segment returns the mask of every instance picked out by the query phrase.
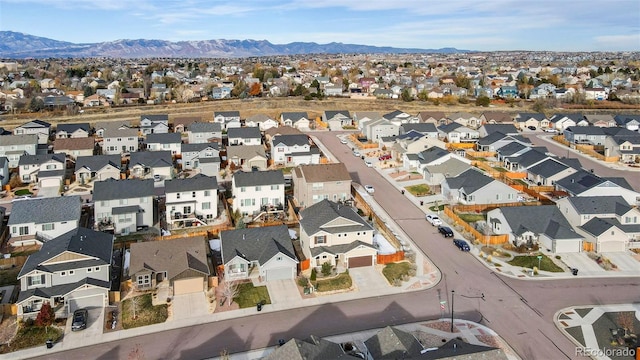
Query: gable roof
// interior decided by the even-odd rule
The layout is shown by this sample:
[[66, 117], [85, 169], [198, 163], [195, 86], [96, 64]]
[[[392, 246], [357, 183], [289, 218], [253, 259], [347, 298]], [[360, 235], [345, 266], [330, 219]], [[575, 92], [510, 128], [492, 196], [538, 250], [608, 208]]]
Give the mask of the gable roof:
[[524, 144], [514, 141], [509, 143], [504, 146], [500, 147], [497, 151], [500, 155], [504, 157], [508, 157], [530, 147]]
[[439, 159], [443, 157], [452, 154], [448, 151], [440, 148], [436, 146], [434, 146], [417, 154], [417, 157], [420, 162], [424, 164], [428, 164]]
[[[580, 236], [572, 230], [572, 228], [557, 206], [553, 205], [540, 205], [538, 206], [524, 206], [504, 207], [498, 208], [509, 224], [514, 234], [520, 236], [525, 232], [530, 231], [536, 234], [545, 234], [548, 228], [557, 236], [561, 235], [565, 238], [579, 238]], [[564, 231], [560, 232], [557, 228], [564, 227]]]
[[172, 144], [181, 143], [181, 133], [152, 133], [147, 135], [146, 136], [146, 143], [149, 144], [153, 143], [166, 144]]
[[105, 128], [103, 136], [104, 138], [127, 137], [138, 137], [139, 133], [138, 134], [138, 129], [134, 128], [126, 128], [122, 129], [116, 128]]
[[34, 222], [38, 224], [52, 223], [66, 221], [79, 221], [81, 214], [81, 208], [82, 200], [79, 196], [75, 195], [73, 196], [66, 196], [43, 198], [35, 198], [13, 202], [8, 224], [9, 226], [29, 222]]
[[454, 359], [477, 360], [485, 359], [500, 360], [507, 360], [508, 358], [502, 349], [479, 345], [471, 344], [454, 338], [450, 340], [443, 345], [434, 350], [415, 357], [415, 359], [427, 359], [431, 360], [442, 359]]
[[509, 158], [509, 163], [516, 163], [520, 166], [526, 168], [541, 161], [542, 160], [549, 157], [549, 156], [542, 152], [536, 149], [532, 148], [531, 150], [524, 153], [520, 155], [515, 157]]
[[144, 167], [169, 167], [173, 166], [171, 151], [137, 151], [131, 153], [129, 167], [140, 165]]
[[408, 124], [404, 124], [400, 125], [400, 127], [406, 134], [406, 132], [415, 131], [423, 134], [430, 133], [437, 133], [438, 131], [434, 123], [406, 123]]
[[425, 170], [432, 174], [445, 174], [446, 177], [450, 176], [454, 177], [467, 170], [471, 167], [471, 165], [456, 158], [453, 157], [440, 164], [434, 165], [426, 165]]
[[575, 134], [588, 135], [595, 135], [604, 136], [605, 134], [603, 128], [594, 126], [571, 126], [565, 129], [566, 132], [570, 132]]
[[206, 143], [184, 144], [186, 143], [181, 144], [181, 151], [182, 153], [193, 152], [199, 152], [204, 150], [208, 148], [211, 148], [218, 151], [219, 150], [219, 146], [217, 142], [210, 143]]
[[438, 111], [420, 111], [417, 116], [423, 121], [424, 121], [429, 118], [434, 118], [432, 119], [438, 120], [447, 119], [447, 118], [444, 112]]
[[593, 236], [599, 236], [614, 226], [619, 228], [616, 223], [615, 219], [610, 219], [604, 218], [594, 217], [584, 224], [579, 227]]
[[54, 140], [53, 145], [53, 150], [82, 150], [93, 149], [95, 146], [95, 141], [93, 137], [81, 137], [77, 138], [59, 138]]
[[413, 358], [421, 354], [423, 348], [419, 341], [410, 333], [403, 331], [391, 326], [387, 326], [366, 340], [364, 341], [369, 353], [373, 359], [390, 359]]
[[204, 276], [211, 274], [207, 262], [207, 250], [204, 237], [199, 236], [162, 241], [150, 241], [131, 244], [130, 270], [130, 274], [135, 274], [141, 271], [148, 270], [154, 272], [161, 272], [166, 271], [168, 279], [172, 279], [187, 270], [192, 270], [200, 273]]
[[300, 165], [294, 169], [296, 177], [305, 178], [307, 183], [329, 182], [342, 181], [351, 181], [351, 177], [344, 163], [331, 163], [327, 164], [322, 164]]
[[121, 157], [118, 155], [96, 155], [92, 156], [80, 156], [76, 159], [75, 168], [75, 172], [82, 168], [86, 168], [92, 171], [97, 171], [101, 169], [105, 166], [109, 164], [119, 169], [121, 165]]
[[256, 157], [267, 158], [264, 147], [263, 145], [237, 145], [233, 146], [227, 146], [227, 159], [231, 159], [235, 158], [242, 159], [250, 159]]
[[31, 144], [35, 145], [38, 141], [38, 138], [36, 134], [28, 134], [24, 135], [4, 135], [0, 136], [0, 146], [23, 145]]
[[308, 341], [301, 340], [293, 338], [283, 345], [278, 347], [263, 359], [266, 360], [323, 360], [330, 359], [334, 360], [349, 359], [359, 359], [359, 358], [346, 354], [340, 344], [335, 343], [319, 338], [312, 335]]
[[169, 118], [168, 114], [143, 114], [141, 115], [140, 116], [140, 120], [148, 119], [149, 120], [153, 123], [158, 122], [163, 122], [168, 123]]
[[17, 127], [20, 128], [50, 128], [51, 124], [47, 122], [37, 119], [28, 122]]
[[[343, 232], [362, 231], [374, 229], [359, 215], [350, 207], [325, 199], [306, 208], [300, 212], [300, 225], [308, 235], [314, 234], [321, 230], [331, 233]], [[324, 226], [338, 218], [342, 218], [348, 220], [350, 224], [328, 227]]]
[[350, 118], [351, 118], [350, 114], [348, 110], [325, 110], [324, 113], [326, 117], [327, 120], [330, 120], [334, 118], [339, 115], [341, 115], [341, 117]]
[[233, 174], [233, 181], [236, 187], [256, 186], [267, 185], [285, 185], [284, 176], [281, 170], [269, 170], [265, 171], [254, 171], [248, 172], [240, 171]]
[[606, 182], [612, 183], [628, 190], [635, 191], [626, 180], [626, 179], [618, 177], [610, 177], [604, 178], [583, 170], [579, 170], [579, 171], [571, 175], [557, 181], [556, 180], [556, 185], [573, 194], [580, 194], [592, 188], [600, 185]]
[[582, 214], [622, 214], [628, 212], [631, 208], [623, 197], [619, 196], [572, 196], [567, 197], [567, 201], [573, 206], [577, 213]]
[[174, 179], [165, 181], [165, 193], [171, 193], [183, 191], [213, 190], [217, 190], [218, 186], [217, 179], [215, 176], [207, 176], [203, 174], [198, 174], [192, 177], [180, 179]]
[[238, 128], [229, 128], [227, 131], [227, 136], [229, 139], [232, 138], [257, 139], [261, 139], [262, 135], [258, 127], [240, 127]]
[[222, 255], [223, 263], [227, 263], [237, 255], [248, 261], [258, 261], [262, 265], [279, 253], [281, 253], [297, 262], [292, 242], [286, 225], [271, 226], [256, 228], [249, 228], [221, 231], [220, 234], [220, 239], [222, 243]]
[[265, 134], [273, 137], [274, 136], [280, 135], [305, 134], [298, 129], [290, 126], [278, 126], [280, 127], [276, 127], [265, 130]]
[[292, 121], [292, 123], [295, 123], [300, 120], [305, 119], [309, 119], [307, 112], [282, 112], [281, 115], [283, 121], [288, 119]]
[[517, 134], [519, 132], [518, 131], [515, 126], [511, 123], [502, 123], [500, 124], [486, 124], [482, 125], [482, 126], [487, 133], [488, 134], [490, 134], [494, 132], [500, 132], [507, 135]]
[[240, 113], [241, 112], [232, 110], [230, 111], [215, 111], [213, 115], [214, 115], [214, 118], [218, 116], [222, 116], [226, 118], [235, 117], [240, 117]]
[[270, 120], [274, 121], [276, 120], [266, 114], [260, 113], [247, 117], [246, 120], [248, 122], [254, 122], [261, 123]]
[[114, 235], [85, 228], [79, 227], [44, 243], [39, 251], [29, 256], [17, 277], [21, 277], [37, 268], [44, 271], [50, 271], [46, 265], [42, 265], [42, 263], [59, 255], [67, 251], [96, 258], [95, 265], [110, 264], [111, 258]]
[[485, 119], [487, 121], [493, 120], [500, 123], [511, 123], [513, 120], [512, 116], [508, 114], [503, 112], [485, 111], [482, 115]]
[[300, 145], [300, 146], [305, 145], [310, 145], [308, 136], [304, 134], [299, 135], [277, 135], [272, 138], [272, 145], [276, 146], [281, 143], [287, 146]]
[[89, 133], [91, 128], [89, 124], [90, 123], [62, 123], [57, 125], [56, 126], [56, 131], [59, 132], [63, 131], [67, 133], [72, 133], [79, 129], [83, 130]]
[[552, 176], [561, 172], [569, 168], [570, 167], [553, 158], [549, 158], [535, 165], [528, 169], [528, 172], [532, 174], [539, 175], [545, 178]]
[[471, 168], [454, 177], [448, 177], [444, 179], [448, 184], [450, 189], [464, 189], [466, 194], [471, 194], [476, 191], [482, 188], [495, 180], [490, 177], [485, 175], [479, 171], [474, 169], [475, 168]]
[[152, 196], [155, 194], [154, 179], [127, 179], [119, 180], [110, 179], [102, 181], [98, 181], [94, 183], [93, 201], [98, 201], [131, 198], [136, 198]]
[[546, 115], [542, 113], [528, 113], [524, 112], [526, 113], [520, 113], [516, 115], [515, 120], [518, 122], [524, 122], [532, 118], [538, 121], [542, 121], [542, 120], [546, 119]]
[[195, 122], [190, 125], [189, 130], [189, 131], [193, 133], [210, 132], [220, 132], [222, 131], [221, 124], [219, 123], [205, 122]]
[[66, 163], [65, 154], [63, 153], [58, 153], [56, 154], [29, 155], [24, 155], [20, 156], [18, 164], [19, 166], [26, 165], [39, 165], [52, 160], [64, 164]]
[[452, 123], [440, 125], [441, 126], [437, 127], [438, 130], [445, 133], [449, 133], [459, 128], [463, 128], [464, 126], [461, 124], [456, 122], [452, 122]]

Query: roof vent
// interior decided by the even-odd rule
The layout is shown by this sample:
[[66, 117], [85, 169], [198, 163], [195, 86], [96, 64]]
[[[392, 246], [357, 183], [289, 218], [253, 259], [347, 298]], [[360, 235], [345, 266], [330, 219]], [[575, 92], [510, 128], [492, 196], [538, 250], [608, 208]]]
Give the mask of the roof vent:
[[242, 234], [242, 239], [245, 240], [246, 238], [245, 234]]

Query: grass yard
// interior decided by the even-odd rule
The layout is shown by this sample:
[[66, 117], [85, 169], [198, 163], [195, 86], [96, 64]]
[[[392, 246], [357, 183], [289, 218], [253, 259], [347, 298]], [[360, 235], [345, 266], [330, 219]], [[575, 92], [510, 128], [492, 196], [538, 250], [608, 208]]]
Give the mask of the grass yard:
[[0, 348], [0, 353], [7, 353], [37, 346], [45, 347], [45, 342], [50, 339], [56, 342], [62, 337], [64, 331], [62, 329], [55, 327], [50, 327], [47, 329], [33, 325], [32, 326], [28, 326], [23, 323], [18, 330], [16, 335], [10, 342], [10, 347], [4, 343]]
[[434, 205], [429, 207], [429, 210], [433, 212], [436, 212], [443, 211], [445, 206], [444, 204], [442, 205], [438, 205], [437, 207]]
[[[13, 268], [6, 269], [4, 270], [0, 270], [0, 286], [17, 285], [18, 283], [17, 276], [19, 273], [21, 269], [20, 267], [15, 267]], [[11, 294], [7, 295], [8, 296]]]
[[320, 280], [316, 281], [316, 291], [321, 292], [333, 291], [338, 290], [349, 289], [352, 285], [352, 280], [348, 272], [345, 272], [340, 274], [333, 278]]
[[414, 185], [405, 187], [405, 189], [415, 196], [420, 196], [429, 194], [430, 190], [429, 186], [425, 184], [417, 184], [419, 185]]
[[[531, 256], [526, 256], [516, 256], [511, 260], [508, 263], [512, 265], [517, 266], [528, 268], [538, 267], [539, 259], [538, 261], [537, 255]], [[540, 261], [540, 266], [539, 270], [543, 271], [556, 272], [563, 272], [563, 269], [557, 266], [548, 256], [542, 255], [542, 259]]]
[[460, 213], [462, 214], [457, 214], [461, 219], [468, 223], [471, 223], [479, 221], [484, 221], [485, 219], [485, 215], [483, 214], [469, 213]]
[[238, 285], [238, 295], [232, 299], [233, 301], [238, 304], [240, 308], [254, 307], [258, 302], [262, 301], [266, 304], [271, 304], [270, 297], [266, 286], [262, 286], [256, 287], [250, 282], [246, 283], [242, 283]]
[[21, 189], [14, 192], [15, 197], [16, 196], [31, 195], [33, 195], [32, 192], [29, 191], [29, 189]]
[[395, 263], [390, 263], [385, 266], [382, 271], [383, 274], [390, 284], [393, 284], [396, 279], [401, 280], [404, 275], [408, 275], [411, 268], [412, 264], [408, 262], [399, 262]]
[[[126, 329], [155, 324], [165, 322], [168, 316], [167, 304], [155, 306], [152, 305], [152, 294], [148, 293], [131, 299], [124, 300], [122, 303], [122, 325], [124, 329]], [[135, 309], [135, 320], [133, 317], [133, 299], [137, 299], [137, 303]]]

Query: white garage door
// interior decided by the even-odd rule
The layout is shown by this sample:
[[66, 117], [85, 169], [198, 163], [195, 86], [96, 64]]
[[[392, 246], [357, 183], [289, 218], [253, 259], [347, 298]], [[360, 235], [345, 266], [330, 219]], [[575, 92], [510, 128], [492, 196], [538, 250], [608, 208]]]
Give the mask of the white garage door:
[[100, 294], [86, 297], [76, 298], [69, 299], [69, 311], [72, 312], [77, 309], [84, 308], [91, 308], [104, 307], [104, 295]]
[[284, 280], [293, 279], [293, 272], [292, 268], [276, 268], [272, 269], [268, 269], [266, 272], [266, 277], [267, 281], [276, 280]]
[[597, 252], [623, 252], [626, 250], [625, 247], [625, 242], [621, 241], [608, 241], [606, 242], [601, 242], [599, 245], [599, 249], [598, 247]]
[[40, 187], [60, 187], [60, 180], [58, 179], [44, 179], [40, 181]]
[[203, 289], [203, 278], [199, 277], [194, 278], [190, 278], [173, 281], [174, 295], [179, 295], [205, 291]]
[[552, 251], [555, 253], [580, 253], [582, 246], [582, 241], [578, 240], [556, 240], [552, 242], [554, 246]]

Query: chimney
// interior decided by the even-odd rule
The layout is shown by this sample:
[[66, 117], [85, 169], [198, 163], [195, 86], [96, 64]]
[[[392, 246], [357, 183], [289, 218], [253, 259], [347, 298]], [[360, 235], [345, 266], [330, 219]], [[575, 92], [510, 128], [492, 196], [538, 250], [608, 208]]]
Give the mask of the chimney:
[[245, 240], [245, 234], [242, 234], [242, 240]]

